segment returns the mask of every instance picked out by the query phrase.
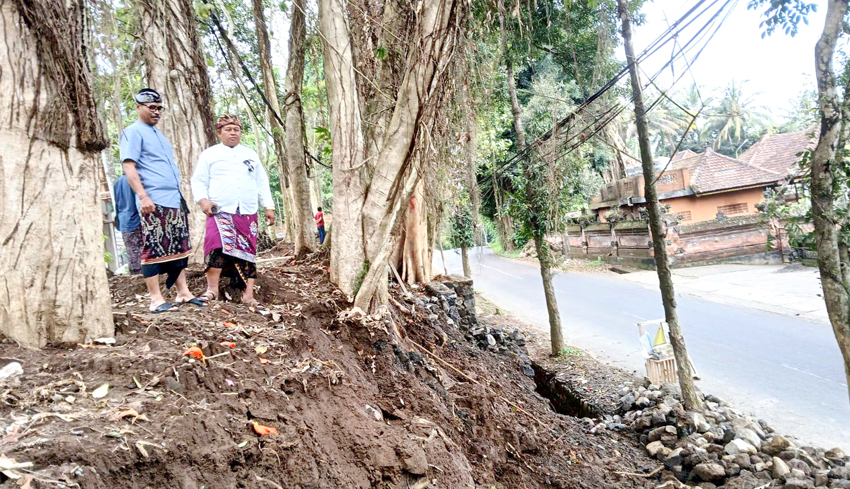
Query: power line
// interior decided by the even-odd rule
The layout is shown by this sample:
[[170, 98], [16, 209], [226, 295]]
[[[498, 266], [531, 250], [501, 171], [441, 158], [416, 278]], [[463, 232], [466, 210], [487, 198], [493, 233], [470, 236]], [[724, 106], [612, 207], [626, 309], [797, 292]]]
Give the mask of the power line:
[[[710, 30], [709, 26], [715, 23], [722, 12], [728, 11], [688, 65], [687, 72], [728, 17], [733, 9], [726, 10], [731, 5], [737, 5], [738, 0], [726, 0], [722, 5], [684, 46], [679, 49], [649, 80], [644, 89], [651, 85], [662, 72], [680, 58], [685, 58], [693, 43], [700, 44]], [[609, 123], [625, 110], [626, 106], [620, 102], [615, 102], [580, 131], [564, 141], [560, 148], [578, 138], [579, 140], [557, 154], [556, 159], [563, 158], [596, 135]], [[636, 58], [645, 59], [655, 53], [669, 41], [678, 37], [679, 33], [688, 27], [721, 0], [715, 0], [692, 19], [685, 23], [686, 18], [701, 6], [706, 0], [701, 0], [671, 26], [670, 26]], [[564, 127], [605, 93], [618, 83], [628, 71], [628, 66], [626, 66], [593, 95], [586, 100], [570, 114], [559, 122], [555, 127]], [[492, 169], [490, 177], [491, 179], [499, 174], [518, 159], [528, 159], [532, 150], [541, 145], [553, 135], [551, 129], [525, 148], [496, 168]], [[550, 151], [539, 155], [541, 160], [555, 151]], [[633, 93], [629, 103], [635, 102]], [[670, 87], [681, 79], [681, 74]], [[677, 29], [676, 34], [671, 37], [670, 33]], [[592, 129], [590, 136], [585, 134]]]

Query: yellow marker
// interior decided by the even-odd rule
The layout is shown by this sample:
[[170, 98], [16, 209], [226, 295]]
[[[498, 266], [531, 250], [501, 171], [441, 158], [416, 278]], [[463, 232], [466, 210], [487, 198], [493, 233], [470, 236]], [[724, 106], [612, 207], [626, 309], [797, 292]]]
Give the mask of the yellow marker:
[[657, 346], [662, 345], [667, 343], [666, 338], [664, 332], [663, 326], [659, 326], [657, 334], [653, 343], [653, 346]]

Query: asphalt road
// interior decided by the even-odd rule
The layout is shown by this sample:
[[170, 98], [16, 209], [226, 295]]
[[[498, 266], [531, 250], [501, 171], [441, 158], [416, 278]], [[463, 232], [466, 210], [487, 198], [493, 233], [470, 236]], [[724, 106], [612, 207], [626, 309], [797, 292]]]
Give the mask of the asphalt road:
[[[703, 380], [697, 382], [700, 389], [725, 399], [743, 411], [753, 413], [766, 421], [779, 432], [797, 437], [799, 441], [829, 448], [836, 446], [850, 452], [850, 404], [841, 355], [829, 324], [790, 317], [683, 295], [676, 298], [689, 353]], [[664, 318], [659, 289], [623, 280], [617, 275], [563, 272], [556, 274], [554, 281], [566, 341], [613, 365], [643, 374], [645, 370], [637, 338], [637, 321]], [[470, 254], [476, 291], [502, 308], [548, 332], [548, 321], [539, 270], [535, 264], [502, 258], [484, 248]], [[449, 273], [462, 274], [459, 251], [444, 252]], [[437, 253], [434, 265], [435, 272], [444, 270]]]

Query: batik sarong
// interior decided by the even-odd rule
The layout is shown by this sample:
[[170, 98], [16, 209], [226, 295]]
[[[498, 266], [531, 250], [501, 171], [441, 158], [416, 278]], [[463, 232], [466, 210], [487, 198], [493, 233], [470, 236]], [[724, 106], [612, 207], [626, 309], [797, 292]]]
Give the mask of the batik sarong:
[[245, 215], [220, 212], [207, 218], [204, 248], [207, 268], [222, 268], [222, 274], [230, 277], [232, 286], [243, 289], [247, 286], [246, 280], [256, 278], [256, 268], [255, 264], [257, 248], [258, 228], [258, 214]]
[[143, 276], [147, 278], [161, 274], [167, 274], [166, 287], [170, 288], [175, 282], [180, 273], [188, 265], [188, 258], [192, 252], [190, 241], [187, 213], [183, 209], [177, 208], [169, 208], [156, 205], [154, 212], [141, 215], [143, 242], [141, 257], [142, 271]]
[[141, 226], [132, 231], [122, 232], [122, 238], [127, 255], [129, 269], [130, 275], [136, 275], [141, 273], [141, 254], [143, 246], [143, 240], [142, 229]]

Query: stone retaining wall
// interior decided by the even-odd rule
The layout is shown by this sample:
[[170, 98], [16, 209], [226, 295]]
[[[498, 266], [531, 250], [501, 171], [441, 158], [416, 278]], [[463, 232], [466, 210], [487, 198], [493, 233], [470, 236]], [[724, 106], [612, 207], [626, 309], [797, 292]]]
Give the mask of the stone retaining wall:
[[[719, 221], [711, 221], [690, 225], [683, 225], [675, 221], [668, 221], [666, 240], [673, 267], [722, 263], [781, 263], [791, 251], [781, 227], [771, 223], [762, 215], [752, 215]], [[642, 220], [618, 222], [614, 224], [604, 223], [591, 224], [585, 227], [573, 226], [568, 227], [564, 237], [570, 242], [570, 257], [601, 258], [610, 262], [628, 264], [643, 268], [648, 266], [654, 269], [654, 256], [648, 222]], [[772, 243], [777, 251], [768, 251], [768, 234], [782, 236]]]

